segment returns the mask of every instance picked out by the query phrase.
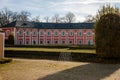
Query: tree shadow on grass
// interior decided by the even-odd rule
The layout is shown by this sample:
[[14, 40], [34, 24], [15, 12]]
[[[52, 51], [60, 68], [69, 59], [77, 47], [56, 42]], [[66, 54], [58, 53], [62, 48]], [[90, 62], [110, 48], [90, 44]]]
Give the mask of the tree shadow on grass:
[[[98, 64], [90, 63], [92, 64], [88, 64], [79, 66], [64, 70], [65, 71], [62, 71], [52, 74], [46, 76], [42, 78], [37, 79], [39, 80], [100, 80], [109, 76], [113, 73], [120, 68], [120, 65], [118, 64], [112, 65], [114, 64]], [[117, 80], [115, 79], [114, 79], [112, 80]]]

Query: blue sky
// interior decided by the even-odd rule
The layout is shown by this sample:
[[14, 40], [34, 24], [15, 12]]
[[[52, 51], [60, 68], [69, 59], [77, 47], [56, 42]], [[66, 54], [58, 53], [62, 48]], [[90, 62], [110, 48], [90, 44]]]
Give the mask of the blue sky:
[[95, 15], [100, 7], [101, 6], [105, 4], [108, 4], [115, 5], [120, 8], [120, 0], [0, 0], [1, 6], [0, 4], [0, 9], [2, 9], [6, 7], [11, 10], [14, 11], [21, 12], [19, 11], [25, 10], [30, 12], [31, 14], [31, 18], [36, 16], [40, 16], [42, 18], [46, 16], [50, 16], [51, 17], [55, 14], [59, 14], [61, 17], [65, 15], [65, 14], [69, 12], [73, 12], [76, 16], [77, 21], [81, 21], [81, 22], [85, 20], [85, 16], [90, 15], [88, 14], [93, 15]]

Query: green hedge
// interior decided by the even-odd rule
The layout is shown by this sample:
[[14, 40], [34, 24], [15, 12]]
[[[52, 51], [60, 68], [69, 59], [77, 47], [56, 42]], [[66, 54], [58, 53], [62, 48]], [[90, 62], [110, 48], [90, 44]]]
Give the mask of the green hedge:
[[[48, 52], [34, 51], [13, 51], [9, 50], [11, 51], [5, 51], [5, 55], [6, 57], [21, 58], [36, 59], [46, 59], [55, 60], [59, 60], [59, 58], [60, 52]], [[96, 54], [82, 53], [71, 53], [72, 61], [92, 61], [96, 58]]]
[[10, 45], [6, 44], [5, 47], [19, 47], [32, 48], [63, 48], [76, 49], [95, 49], [95, 46], [93, 45], [90, 46], [86, 45], [79, 45], [75, 46], [65, 45]]
[[0, 64], [2, 64], [7, 63], [12, 61], [12, 59], [8, 58], [3, 58], [5, 59], [0, 59]]

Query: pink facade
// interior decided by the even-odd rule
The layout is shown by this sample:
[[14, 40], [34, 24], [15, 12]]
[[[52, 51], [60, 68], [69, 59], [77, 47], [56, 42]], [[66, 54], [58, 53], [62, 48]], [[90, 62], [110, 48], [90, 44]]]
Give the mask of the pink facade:
[[26, 28], [16, 28], [15, 35], [15, 42], [16, 40], [15, 44], [31, 45], [49, 45], [47, 44], [56, 45], [93, 45], [94, 43], [94, 29], [42, 29]]
[[8, 37], [10, 34], [14, 34], [15, 30], [14, 32], [14, 27], [10, 28], [12, 27], [8, 28], [10, 27], [6, 28], [2, 28], [2, 30], [5, 34], [5, 39], [8, 39]]
[[[9, 25], [5, 27], [0, 28], [5, 32], [5, 39], [8, 39], [8, 36], [11, 34], [13, 34], [15, 39], [15, 44], [22, 45], [94, 45], [94, 32], [93, 23], [61, 23], [57, 24], [53, 23], [41, 23], [37, 24], [39, 23], [29, 22], [14, 22]], [[14, 23], [15, 25], [12, 24]]]

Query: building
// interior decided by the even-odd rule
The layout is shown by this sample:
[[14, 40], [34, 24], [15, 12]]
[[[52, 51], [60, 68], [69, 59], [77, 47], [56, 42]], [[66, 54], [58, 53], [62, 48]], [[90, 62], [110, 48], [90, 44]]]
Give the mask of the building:
[[0, 31], [0, 59], [3, 59], [4, 57], [4, 33]]
[[13, 34], [15, 38], [15, 44], [20, 45], [93, 45], [94, 43], [94, 32], [93, 23], [45, 23], [31, 22], [15, 21], [17, 22], [13, 22], [3, 27], [2, 26], [2, 31], [6, 32], [5, 33], [5, 39], [8, 39], [8, 36], [11, 34]]

